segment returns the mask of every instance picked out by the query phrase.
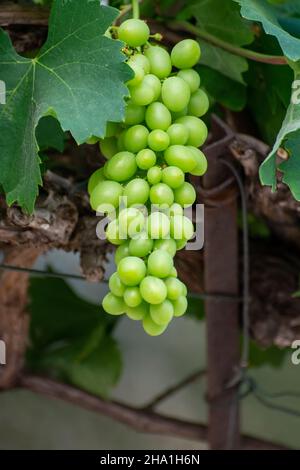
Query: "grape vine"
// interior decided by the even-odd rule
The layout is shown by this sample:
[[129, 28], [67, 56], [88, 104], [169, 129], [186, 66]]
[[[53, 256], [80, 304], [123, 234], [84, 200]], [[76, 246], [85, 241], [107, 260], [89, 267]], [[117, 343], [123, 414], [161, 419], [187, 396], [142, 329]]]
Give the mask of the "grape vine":
[[117, 271], [109, 278], [110, 291], [103, 300], [103, 308], [108, 314], [117, 315], [126, 314], [130, 319], [142, 321], [144, 331], [153, 337], [163, 333], [172, 319], [184, 315], [187, 309], [187, 288], [178, 278], [174, 263], [175, 252], [184, 248], [194, 236], [194, 227], [192, 221], [185, 214], [184, 210], [196, 202], [196, 193], [192, 184], [187, 181], [187, 174], [202, 176], [207, 168], [207, 159], [200, 149], [207, 137], [207, 127], [200, 118], [208, 111], [209, 103], [207, 95], [200, 87], [200, 75], [192, 68], [198, 63], [201, 53], [200, 45], [193, 39], [185, 39], [175, 45], [170, 54], [160, 45], [150, 43], [151, 37], [148, 25], [138, 18], [138, 2], [133, 2], [134, 18], [125, 21], [117, 28], [113, 28], [113, 34], [126, 44], [124, 51], [128, 58], [127, 63], [133, 71], [134, 76], [127, 84], [130, 92], [124, 122], [120, 124], [108, 123], [105, 139], [100, 141], [100, 150], [108, 161], [91, 176], [88, 187], [91, 206], [94, 210], [106, 214], [109, 220], [106, 230], [106, 238], [117, 247], [115, 257]]

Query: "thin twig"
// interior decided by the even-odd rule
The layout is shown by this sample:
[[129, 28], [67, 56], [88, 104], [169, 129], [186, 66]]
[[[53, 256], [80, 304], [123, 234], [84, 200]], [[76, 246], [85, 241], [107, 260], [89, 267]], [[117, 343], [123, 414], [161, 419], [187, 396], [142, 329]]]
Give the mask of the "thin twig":
[[171, 386], [159, 394], [144, 407], [145, 410], [151, 410], [155, 408], [160, 403], [176, 393], [183, 388], [193, 383], [197, 380], [202, 377], [206, 374], [206, 369], [201, 369], [188, 376], [178, 383], [172, 386]]

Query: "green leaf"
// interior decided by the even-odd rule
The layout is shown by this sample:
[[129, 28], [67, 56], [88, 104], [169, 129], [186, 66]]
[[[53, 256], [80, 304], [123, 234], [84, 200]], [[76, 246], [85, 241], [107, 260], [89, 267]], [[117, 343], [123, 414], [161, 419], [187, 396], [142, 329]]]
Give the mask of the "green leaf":
[[38, 144], [40, 150], [45, 150], [51, 148], [58, 150], [59, 152], [63, 152], [64, 148], [65, 135], [61, 128], [59, 122], [54, 117], [48, 116], [41, 119], [38, 124], [36, 131], [36, 136]]
[[237, 56], [226, 51], [218, 47], [212, 45], [202, 40], [200, 41], [202, 53], [201, 58], [201, 64], [206, 65], [226, 76], [228, 78], [241, 84], [245, 84], [242, 74], [248, 70], [248, 63], [246, 59], [242, 57]]
[[92, 135], [103, 137], [107, 121], [122, 121], [125, 105], [124, 98], [129, 92], [124, 84], [133, 74], [124, 62], [125, 58], [121, 51], [122, 43], [105, 37], [104, 33], [117, 16], [117, 10], [109, 7], [101, 7], [98, 0], [69, 0], [65, 2], [54, 0], [49, 25], [48, 39], [36, 58], [30, 59], [22, 57], [16, 53], [7, 34], [0, 30], [0, 79], [5, 82], [7, 90], [7, 103], [0, 108], [0, 181], [6, 193], [8, 205], [17, 202], [28, 212], [32, 212], [41, 180], [38, 146], [35, 133], [38, 123], [42, 116], [49, 114], [56, 116], [63, 130], [70, 132], [78, 143], [82, 143]]
[[[292, 99], [287, 111], [287, 113], [280, 130], [273, 148], [269, 155], [260, 167], [260, 177], [262, 184], [270, 185], [274, 191], [276, 188], [276, 173], [277, 169], [276, 160], [277, 151], [282, 146], [286, 148], [290, 147], [290, 157], [288, 161], [280, 165], [279, 169], [284, 173], [283, 178], [283, 182], [289, 186], [294, 197], [300, 201], [299, 180], [296, 175], [299, 175], [299, 136], [300, 122], [300, 104]], [[300, 62], [299, 64], [299, 70], [295, 70], [295, 80], [300, 80]]]
[[276, 37], [282, 49], [285, 56], [292, 61], [296, 62], [296, 61], [300, 60], [300, 40], [284, 30], [280, 23], [278, 18], [280, 11], [277, 7], [272, 5], [265, 0], [233, 0], [241, 5], [241, 15], [245, 18], [249, 20], [262, 23], [262, 25], [266, 33]]
[[30, 345], [27, 355], [27, 365], [34, 372], [44, 374], [72, 384], [92, 393], [106, 397], [111, 389], [118, 381], [122, 367], [121, 355], [118, 347], [111, 335], [113, 327], [117, 320], [113, 317], [108, 316], [101, 307], [85, 301], [77, 296], [69, 286], [62, 280], [49, 277], [44, 279], [36, 278], [31, 279], [29, 292], [31, 301], [29, 307], [31, 316], [30, 329]]
[[212, 99], [229, 109], [235, 111], [241, 111], [245, 107], [247, 99], [246, 87], [233, 81], [224, 75], [209, 67], [205, 66], [199, 66], [198, 68], [201, 78], [201, 86], [205, 89]]

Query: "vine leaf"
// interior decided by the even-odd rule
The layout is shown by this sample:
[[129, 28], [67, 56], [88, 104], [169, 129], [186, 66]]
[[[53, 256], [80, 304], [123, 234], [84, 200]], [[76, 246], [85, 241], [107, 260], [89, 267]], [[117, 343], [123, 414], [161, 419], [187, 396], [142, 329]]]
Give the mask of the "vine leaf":
[[27, 365], [33, 372], [46, 374], [79, 387], [89, 392], [106, 398], [111, 389], [118, 381], [122, 368], [121, 355], [117, 344], [111, 334], [116, 319], [107, 315], [100, 306], [90, 303], [78, 297], [72, 289], [61, 279], [47, 277], [43, 279], [37, 278], [31, 279], [29, 294], [30, 294], [30, 303], [29, 308], [31, 320], [30, 325], [30, 347], [27, 353]]
[[25, 211], [32, 212], [41, 180], [39, 150], [35, 131], [41, 117], [50, 114], [57, 117], [64, 132], [69, 130], [79, 145], [92, 135], [103, 137], [107, 121], [119, 121], [123, 119], [125, 106], [124, 97], [128, 95], [128, 91], [124, 83], [131, 78], [132, 72], [124, 62], [125, 58], [121, 51], [122, 42], [112, 40], [103, 36], [119, 12], [113, 8], [100, 6], [99, 0], [70, 0], [66, 2], [54, 0], [50, 16], [48, 39], [36, 58], [30, 59], [22, 57], [16, 53], [8, 36], [4, 31], [0, 30], [0, 78], [6, 85], [6, 104], [0, 107], [0, 182], [6, 194], [8, 205], [18, 202]]
[[[189, 19], [192, 17], [196, 19], [197, 25], [200, 29], [209, 33], [220, 39], [238, 46], [243, 46], [252, 43], [254, 39], [254, 35], [250, 28], [250, 24], [240, 16], [239, 10], [239, 6], [232, 2], [232, 0], [222, 0], [222, 3], [218, 0], [195, 0], [181, 13], [180, 18], [185, 19]], [[235, 81], [244, 84], [243, 74], [248, 68], [248, 63], [246, 59], [235, 55], [201, 40], [202, 55], [201, 58], [201, 64], [206, 65]]]
[[300, 39], [293, 36], [287, 31], [283, 29], [278, 18], [280, 13], [279, 9], [269, 3], [265, 0], [233, 0], [241, 5], [241, 15], [245, 18], [252, 21], [261, 23], [266, 33], [276, 37], [282, 49], [285, 56], [293, 62], [300, 60]]
[[[274, 191], [276, 188], [276, 173], [277, 169], [276, 160], [277, 151], [282, 146], [288, 150], [290, 155], [288, 160], [280, 165], [278, 169], [284, 173], [283, 178], [283, 182], [289, 186], [294, 197], [300, 201], [299, 178], [300, 174], [299, 169], [299, 160], [300, 132], [300, 106], [298, 101], [292, 99], [288, 108], [287, 113], [272, 150], [269, 155], [260, 167], [260, 177], [262, 184], [270, 185]], [[295, 66], [295, 80], [300, 80], [300, 62], [296, 68]]]

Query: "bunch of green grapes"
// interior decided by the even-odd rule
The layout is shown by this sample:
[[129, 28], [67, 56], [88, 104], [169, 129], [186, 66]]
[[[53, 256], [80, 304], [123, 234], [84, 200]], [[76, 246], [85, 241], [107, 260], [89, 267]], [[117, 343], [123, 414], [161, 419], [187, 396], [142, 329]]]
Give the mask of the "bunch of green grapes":
[[[108, 123], [106, 136], [100, 143], [100, 149], [108, 162], [92, 175], [89, 182], [90, 201], [93, 209], [109, 213], [115, 208], [115, 217], [112, 217], [106, 229], [106, 238], [118, 247], [115, 254], [117, 270], [109, 279], [110, 291], [103, 300], [103, 309], [111, 315], [126, 314], [131, 320], [141, 320], [145, 331], [152, 336], [160, 335], [174, 317], [181, 317], [187, 310], [187, 288], [177, 277], [174, 261], [176, 251], [184, 248], [188, 240], [194, 238], [194, 226], [190, 219], [184, 215], [184, 209], [193, 205], [196, 199], [195, 189], [187, 180], [187, 174], [202, 176], [207, 170], [207, 159], [200, 149], [207, 137], [207, 127], [200, 117], [206, 113], [209, 107], [207, 95], [200, 87], [200, 75], [192, 68], [198, 63], [201, 53], [199, 44], [190, 38], [176, 44], [170, 55], [162, 46], [148, 44], [150, 32], [146, 23], [135, 18], [124, 22], [117, 30], [118, 38], [126, 43], [126, 51], [129, 55], [128, 64], [134, 72], [134, 76], [127, 85], [130, 92], [123, 124]], [[121, 206], [125, 199], [126, 207]]]

